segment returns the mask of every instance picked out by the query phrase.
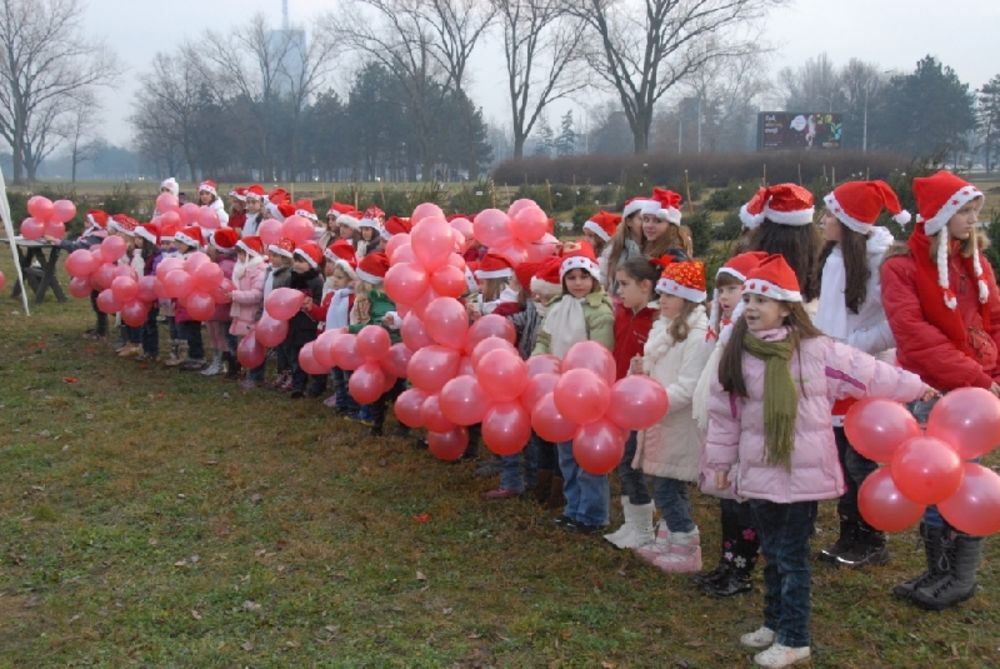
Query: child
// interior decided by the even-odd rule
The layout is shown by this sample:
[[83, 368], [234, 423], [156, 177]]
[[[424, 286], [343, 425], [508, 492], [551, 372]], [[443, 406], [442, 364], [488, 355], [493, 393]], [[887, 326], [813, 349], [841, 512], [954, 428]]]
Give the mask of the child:
[[355, 247], [358, 260], [369, 254], [382, 251], [383, 247], [381, 234], [385, 213], [373, 204], [364, 213], [358, 224], [359, 238]]
[[606, 285], [607, 267], [607, 259], [604, 253], [605, 249], [614, 235], [621, 220], [621, 216], [600, 210], [583, 223], [582, 227], [583, 239], [589, 242], [594, 250], [602, 275], [602, 285]]
[[[102, 210], [92, 209], [87, 212], [84, 221], [84, 228], [80, 236], [75, 241], [63, 240], [54, 241], [62, 249], [70, 252], [80, 249], [89, 249], [99, 245], [107, 236], [108, 214]], [[84, 332], [83, 338], [97, 340], [106, 338], [108, 330], [108, 316], [97, 307], [97, 297], [100, 291], [92, 290], [90, 300], [96, 319], [95, 327]]]
[[327, 230], [325, 223], [321, 223], [315, 211], [312, 200], [303, 198], [295, 203], [295, 215], [304, 218], [313, 224], [313, 241], [315, 241], [321, 250], [325, 249], [326, 245], [321, 244], [320, 241]]
[[[288, 287], [290, 283], [293, 253], [295, 246], [294, 242], [286, 238], [282, 238], [278, 243], [269, 245], [267, 249], [269, 261], [268, 269], [265, 275], [263, 291], [263, 301], [275, 288]], [[287, 340], [274, 348], [276, 360], [277, 374], [272, 386], [278, 390], [287, 391], [291, 390], [292, 383], [291, 374], [291, 362], [288, 357]], [[264, 381], [264, 364], [250, 373], [255, 381], [260, 382]]]
[[[201, 328], [201, 322], [191, 319], [180, 301], [174, 300], [174, 307], [175, 318], [182, 343], [178, 363], [166, 362], [170, 366], [175, 366], [184, 371], [198, 371], [205, 365], [203, 342]], [[189, 226], [177, 232], [174, 238], [174, 245], [180, 257], [184, 258], [200, 250], [204, 244], [201, 228], [197, 226]]]
[[161, 182], [159, 193], [169, 193], [176, 197], [180, 196], [178, 181], [173, 177], [169, 177]]
[[262, 186], [258, 184], [254, 184], [246, 188], [245, 195], [245, 218], [241, 234], [244, 238], [258, 235], [259, 227], [264, 219], [263, 203], [264, 199], [264, 190]]
[[[898, 363], [944, 392], [963, 387], [982, 387], [1000, 396], [998, 353], [1000, 349], [1000, 303], [993, 269], [978, 247], [976, 224], [985, 199], [979, 188], [943, 170], [930, 177], [914, 179], [913, 188], [920, 216], [905, 248], [890, 253], [882, 267], [882, 301], [896, 342]], [[949, 608], [973, 596], [977, 588], [976, 574], [982, 555], [984, 538], [963, 534], [948, 525], [933, 506], [927, 509], [920, 529], [927, 561], [928, 571], [896, 587], [893, 593], [929, 609]], [[926, 422], [931, 405], [919, 403], [911, 409], [920, 422]]]
[[[562, 358], [575, 343], [589, 340], [598, 342], [610, 350], [614, 348], [614, 319], [612, 306], [600, 283], [600, 270], [590, 245], [584, 241], [576, 248], [565, 253], [560, 268], [560, 279], [563, 291], [562, 296], [548, 308], [540, 329], [533, 355], [550, 353]], [[557, 448], [566, 506], [556, 523], [565, 529], [582, 533], [595, 533], [608, 522], [608, 477], [589, 474], [578, 465], [573, 456], [571, 440], [558, 444]]]
[[[349, 316], [355, 302], [353, 285], [357, 280], [356, 270], [357, 266], [353, 248], [348, 240], [337, 240], [324, 251], [327, 279], [324, 285], [322, 303], [314, 306], [311, 315], [318, 321], [322, 323], [321, 330], [330, 331], [345, 329], [350, 325]], [[334, 395], [327, 399], [326, 405], [332, 405], [338, 415], [354, 415], [360, 409], [349, 393], [348, 388], [349, 373], [335, 367], [331, 372], [334, 384]]]
[[801, 290], [794, 272], [781, 255], [771, 255], [748, 274], [743, 293], [745, 309], [723, 351], [718, 378], [713, 380], [709, 409], [709, 425], [705, 457], [707, 466], [715, 472], [715, 487], [749, 499], [766, 564], [764, 574], [766, 591], [763, 627], [741, 637], [741, 643], [752, 648], [767, 648], [754, 657], [759, 666], [786, 667], [810, 657], [809, 632], [810, 604], [809, 540], [814, 528], [818, 500], [840, 497], [844, 488], [833, 437], [831, 411], [834, 400], [845, 397], [879, 396], [905, 402], [934, 394], [918, 377], [822, 335], [813, 325], [803, 307]]
[[[259, 236], [245, 236], [237, 242], [237, 260], [232, 271], [232, 279], [234, 286], [231, 294], [229, 334], [240, 340], [252, 332], [255, 324], [259, 318], [262, 306], [264, 282], [268, 269], [263, 253], [263, 245]], [[259, 386], [259, 380], [255, 379], [252, 371], [242, 383], [243, 389], [251, 389]]]
[[333, 202], [328, 213], [328, 219], [332, 214], [335, 218], [335, 222], [337, 227], [337, 236], [338, 240], [345, 240], [349, 242], [353, 248], [357, 249], [357, 244], [360, 239], [360, 221], [362, 214], [356, 211], [353, 206], [336, 202]]
[[500, 304], [516, 305], [518, 301], [518, 291], [509, 285], [514, 273], [511, 263], [505, 257], [492, 253], [488, 253], [479, 264], [474, 273], [479, 285], [478, 295], [472, 315], [473, 321], [480, 316], [492, 313]]
[[305, 293], [305, 299], [299, 312], [288, 321], [287, 350], [288, 360], [292, 370], [291, 399], [298, 399], [304, 396], [310, 377], [299, 365], [299, 353], [305, 344], [316, 339], [318, 328], [317, 322], [309, 313], [313, 304], [321, 302], [323, 282], [322, 272], [324, 263], [323, 253], [315, 242], [307, 241], [293, 251], [293, 255], [289, 287]]
[[[215, 376], [235, 367], [235, 342], [229, 333], [231, 308], [229, 304], [218, 304], [214, 314], [205, 324], [212, 342], [213, 350], [213, 361], [200, 373], [205, 376]], [[210, 259], [222, 269], [224, 278], [231, 279], [235, 263], [235, 250], [239, 235], [234, 228], [220, 228], [211, 233], [206, 251]]]
[[652, 487], [653, 497], [666, 525], [663, 540], [638, 548], [638, 556], [666, 573], [691, 573], [701, 569], [700, 533], [692, 518], [687, 492], [687, 483], [698, 479], [698, 460], [704, 438], [691, 413], [691, 400], [701, 372], [711, 352], [705, 344], [707, 321], [704, 304], [706, 298], [704, 266], [700, 261], [673, 262], [669, 258], [655, 289], [659, 296], [660, 316], [654, 324], [644, 348], [642, 358], [633, 362], [632, 368], [650, 376], [666, 389], [669, 400], [669, 411], [655, 426], [640, 433], [632, 467], [644, 473]]
[[682, 251], [688, 259], [693, 256], [693, 240], [689, 229], [681, 223], [681, 196], [675, 192], [659, 188], [654, 188], [652, 198], [642, 202], [642, 228], [645, 240], [642, 250], [644, 255], [648, 257], [658, 258], [669, 254], [673, 251]]
[[[628, 374], [633, 358], [641, 355], [658, 310], [651, 304], [655, 294], [654, 290], [660, 275], [660, 267], [639, 255], [619, 265], [615, 283], [618, 289], [618, 300], [615, 304], [615, 351], [617, 379], [621, 379]], [[653, 541], [653, 517], [654, 507], [641, 472], [632, 467], [637, 445], [637, 433], [633, 430], [628, 436], [621, 462], [617, 470], [621, 488], [624, 523], [616, 532], [604, 535], [605, 539], [619, 548], [637, 548]]]
[[[150, 223], [137, 226], [134, 241], [135, 246], [143, 265], [141, 276], [155, 276], [155, 271], [162, 258], [162, 254], [159, 247], [160, 241], [158, 225]], [[159, 313], [158, 302], [154, 301], [149, 308], [146, 321], [140, 329], [142, 352], [136, 357], [136, 361], [157, 361], [159, 354], [159, 334], [157, 321]]]
[[[826, 242], [820, 258], [821, 274], [821, 290], [815, 324], [826, 335], [872, 355], [888, 353], [887, 363], [893, 361], [894, 338], [882, 306], [880, 268], [884, 257], [894, 240], [886, 228], [874, 225], [884, 206], [899, 224], [909, 222], [910, 214], [901, 209], [897, 196], [885, 181], [857, 181], [843, 183], [825, 197], [826, 208], [820, 221]], [[840, 533], [835, 543], [821, 551], [820, 558], [830, 562], [854, 567], [888, 562], [889, 557], [884, 534], [868, 525], [861, 516], [857, 504], [858, 489], [868, 475], [879, 466], [857, 452], [848, 441], [843, 428], [843, 419], [854, 400], [847, 400], [834, 404], [834, 431], [847, 491], [838, 502]]]
[[199, 205], [211, 207], [216, 213], [219, 219], [220, 228], [228, 225], [228, 215], [225, 210], [224, 205], [221, 199], [218, 195], [216, 182], [207, 178], [198, 186], [198, 195]]
[[[167, 323], [170, 341], [170, 354], [164, 361], [165, 366], [175, 366], [184, 360], [180, 355], [181, 349], [181, 336], [176, 321], [174, 299], [160, 299], [158, 302], [159, 312], [165, 319]], [[179, 223], [161, 223], [160, 228], [160, 244], [161, 260], [170, 257], [178, 257], [179, 253], [175, 246], [175, 234], [181, 230]]]
[[246, 193], [247, 189], [244, 187], [235, 187], [229, 192], [230, 212], [228, 226], [236, 231], [238, 235], [241, 234], [246, 222]]
[[[126, 253], [118, 261], [118, 265], [131, 267], [137, 277], [143, 276], [144, 268], [144, 263], [141, 252], [136, 249], [135, 242], [135, 231], [138, 226], [138, 222], [130, 216], [123, 214], [116, 214], [111, 217], [108, 226], [109, 232], [118, 235], [126, 241]], [[142, 351], [141, 340], [141, 328], [130, 326], [121, 322], [119, 313], [117, 319], [121, 337], [120, 345], [116, 344], [114, 348], [119, 357], [130, 357], [140, 355]]]
[[641, 248], [644, 241], [642, 229], [641, 211], [643, 204], [643, 198], [631, 198], [625, 202], [620, 223], [610, 241], [605, 247], [599, 261], [605, 279], [604, 284], [605, 289], [608, 294], [614, 296], [618, 295], [617, 287], [615, 279], [618, 267], [623, 264], [629, 259], [641, 255]]

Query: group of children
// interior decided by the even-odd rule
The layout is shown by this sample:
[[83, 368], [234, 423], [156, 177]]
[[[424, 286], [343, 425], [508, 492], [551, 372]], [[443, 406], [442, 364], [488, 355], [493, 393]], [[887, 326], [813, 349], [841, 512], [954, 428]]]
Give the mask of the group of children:
[[[520, 355], [564, 354], [579, 341], [595, 341], [613, 352], [618, 377], [644, 373], [666, 388], [670, 409], [654, 427], [630, 434], [617, 472], [624, 524], [603, 538], [666, 573], [693, 573], [702, 592], [720, 598], [748, 592], [758, 554], [765, 556], [763, 625], [740, 638], [760, 666], [786, 667], [810, 658], [810, 548], [819, 500], [839, 499], [840, 537], [818, 557], [851, 567], [888, 561], [885, 536], [867, 524], [857, 509], [857, 489], [876, 466], [853, 449], [841, 425], [851, 402], [868, 395], [906, 402], [921, 422], [940, 393], [975, 385], [1000, 395], [1000, 300], [992, 270], [979, 247], [976, 222], [984, 197], [974, 186], [945, 171], [913, 182], [920, 217], [906, 245], [896, 244], [886, 228], [875, 224], [884, 210], [905, 225], [909, 217], [888, 185], [879, 181], [845, 182], [826, 196], [818, 226], [811, 192], [791, 183], [762, 188], [739, 210], [744, 229], [733, 256], [716, 272], [710, 300], [703, 262], [693, 258], [690, 231], [681, 224], [680, 196], [665, 189], [627, 201], [621, 216], [601, 211], [584, 224], [584, 240], [565, 244], [559, 254], [538, 263], [512, 264], [487, 249], [469, 249], [466, 302], [471, 320], [490, 313], [507, 317], [515, 328]], [[286, 285], [307, 295], [276, 354], [277, 386], [295, 397], [323, 395], [329, 378], [308, 375], [298, 366], [298, 350], [324, 330], [382, 325], [397, 342], [402, 321], [381, 285], [390, 266], [382, 245], [393, 233], [408, 231], [408, 221], [334, 204], [322, 225], [306, 200], [292, 205], [283, 190], [267, 194], [257, 185], [233, 191], [229, 224], [203, 240], [197, 227], [171, 231], [91, 211], [81, 245], [90, 245], [107, 233], [123, 234], [132, 244], [127, 259], [140, 274], [152, 274], [160, 258], [206, 248], [233, 283], [232, 304], [221, 307], [207, 326], [217, 356], [201, 373], [241, 375], [234, 353], [240, 339], [250, 335], [270, 291]], [[590, 474], [578, 465], [570, 441], [552, 444], [534, 434], [523, 453], [495, 459], [501, 482], [484, 497], [507, 500], [533, 489], [539, 501], [558, 508], [557, 526], [583, 535], [603, 531], [611, 518], [609, 477]], [[957, 532], [930, 506], [921, 526], [928, 570], [894, 589], [897, 595], [929, 609], [950, 607], [974, 595], [983, 539]], [[722, 532], [718, 567], [702, 573], [702, 546], [688, 498], [692, 484], [718, 499]], [[357, 406], [346, 389], [349, 373], [335, 368], [328, 405], [381, 435], [388, 404], [405, 388], [402, 381], [371, 406]], [[204, 363], [200, 323], [189, 319], [179, 304], [160, 305], [178, 347], [167, 363], [198, 370]], [[315, 240], [298, 245], [284, 240], [265, 249], [256, 231], [264, 220], [296, 212], [315, 221]], [[156, 358], [156, 310], [135, 338], [145, 358]], [[263, 365], [245, 372], [244, 388], [260, 386], [265, 378]], [[204, 205], [218, 200], [213, 182], [200, 186]], [[471, 428], [468, 458], [477, 452], [477, 430]], [[126, 354], [135, 335], [127, 327], [122, 352]]]

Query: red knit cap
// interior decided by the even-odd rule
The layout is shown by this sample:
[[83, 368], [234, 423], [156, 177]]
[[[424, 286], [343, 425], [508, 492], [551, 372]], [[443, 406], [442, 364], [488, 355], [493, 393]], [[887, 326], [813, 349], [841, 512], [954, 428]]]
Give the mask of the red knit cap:
[[680, 262], [670, 262], [666, 265], [656, 286], [656, 291], [661, 294], [676, 296], [695, 303], [703, 303], [707, 298], [704, 264], [700, 261], [684, 261]]

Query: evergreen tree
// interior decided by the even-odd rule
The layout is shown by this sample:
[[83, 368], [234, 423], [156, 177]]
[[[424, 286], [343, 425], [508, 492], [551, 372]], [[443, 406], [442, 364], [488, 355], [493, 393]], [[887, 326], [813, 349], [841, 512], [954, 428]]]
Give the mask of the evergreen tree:
[[996, 160], [1000, 158], [1000, 73], [981, 88], [977, 100], [977, 114], [986, 171], [991, 172]]
[[555, 149], [558, 156], [564, 156], [576, 154], [577, 133], [574, 130], [574, 123], [572, 110], [568, 110], [562, 117], [561, 122], [561, 131], [559, 136], [555, 141]]
[[554, 133], [548, 122], [547, 117], [542, 116], [537, 127], [537, 142], [533, 152], [535, 156], [540, 156], [551, 157], [554, 146]]

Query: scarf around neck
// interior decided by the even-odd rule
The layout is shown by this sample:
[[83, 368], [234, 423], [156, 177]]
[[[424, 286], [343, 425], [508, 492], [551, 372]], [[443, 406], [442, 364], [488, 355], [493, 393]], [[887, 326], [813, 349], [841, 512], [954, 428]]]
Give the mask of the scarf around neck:
[[776, 341], [766, 341], [747, 331], [743, 341], [743, 347], [749, 354], [765, 362], [764, 391], [764, 407], [765, 446], [768, 464], [790, 468], [792, 451], [794, 447], [795, 425], [797, 417], [798, 396], [792, 375], [790, 362], [793, 351], [793, 343], [789, 337]]

